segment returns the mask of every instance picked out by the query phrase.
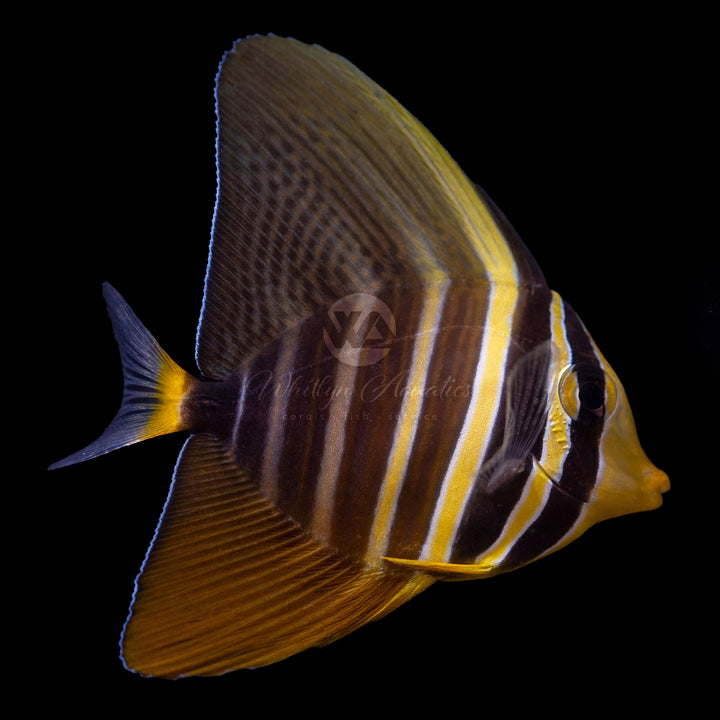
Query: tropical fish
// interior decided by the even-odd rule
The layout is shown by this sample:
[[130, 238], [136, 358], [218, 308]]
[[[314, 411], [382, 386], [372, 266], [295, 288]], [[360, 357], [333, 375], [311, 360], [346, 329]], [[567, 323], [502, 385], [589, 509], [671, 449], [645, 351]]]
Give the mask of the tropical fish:
[[548, 287], [540, 269], [502, 213], [466, 176], [424, 127], [381, 88], [343, 58], [318, 47], [269, 35], [238, 41], [222, 60], [216, 83], [218, 187], [196, 351], [196, 376], [175, 365], [113, 287], [103, 289], [123, 364], [125, 390], [119, 413], [97, 441], [51, 467], [66, 466], [154, 436], [179, 431], [189, 433], [176, 465], [170, 493], [139, 576], [122, 637], [122, 659], [127, 669], [153, 676], [209, 675], [276, 662], [308, 647], [326, 644], [391, 611], [437, 581], [487, 577], [520, 567], [563, 547], [601, 519], [658, 507], [670, 483], [642, 452], [623, 386], [570, 306]]

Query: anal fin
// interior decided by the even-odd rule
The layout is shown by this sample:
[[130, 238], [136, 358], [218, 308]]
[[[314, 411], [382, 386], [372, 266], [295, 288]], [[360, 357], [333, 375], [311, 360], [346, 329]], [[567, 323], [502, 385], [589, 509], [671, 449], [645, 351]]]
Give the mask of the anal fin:
[[123, 661], [128, 668], [145, 675], [170, 677], [219, 674], [244, 667], [255, 667], [275, 662], [314, 645], [326, 644], [383, 615], [429, 586], [434, 580], [410, 568], [372, 569], [338, 554], [314, 540], [295, 523], [278, 513], [239, 469], [232, 458], [210, 436], [192, 435], [179, 457], [170, 494], [157, 531], [136, 584], [136, 590], [122, 640]]

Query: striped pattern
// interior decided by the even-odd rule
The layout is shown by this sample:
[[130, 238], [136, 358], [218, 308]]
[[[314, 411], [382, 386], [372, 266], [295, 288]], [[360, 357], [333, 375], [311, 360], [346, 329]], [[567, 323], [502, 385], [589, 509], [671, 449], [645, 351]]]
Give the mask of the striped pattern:
[[321, 541], [371, 565], [379, 565], [385, 556], [448, 563], [490, 564], [506, 570], [542, 556], [571, 532], [597, 476], [599, 429], [569, 421], [555, 394], [544, 429], [533, 450], [534, 461], [492, 493], [484, 492], [481, 469], [503, 444], [506, 422], [504, 387], [510, 371], [526, 353], [549, 339], [557, 349], [551, 382], [569, 365], [594, 363], [601, 368], [588, 336], [571, 309], [555, 294], [544, 290], [518, 292], [508, 312], [506, 332], [487, 322], [492, 306], [487, 291], [440, 283], [411, 299], [398, 292], [381, 298], [396, 311], [398, 331], [388, 356], [376, 365], [357, 367], [338, 361], [324, 346], [321, 315], [269, 346], [242, 369], [245, 377], [231, 449], [240, 468], [258, 484], [279, 509]]
[[[195, 436], [187, 442], [178, 461], [171, 494], [161, 520], [162, 533], [156, 536], [136, 585], [131, 615], [124, 629], [121, 643], [126, 667], [142, 674], [169, 677], [200, 674], [215, 675], [241, 666], [257, 666], [272, 663], [308, 647], [335, 639], [393, 608], [429, 585], [429, 579], [406, 573], [371, 574], [358, 563], [342, 563], [332, 552], [316, 543], [291, 522], [277, 515], [272, 507], [217, 444], [207, 436]], [[335, 591], [328, 598], [324, 585], [330, 577]]]
[[354, 292], [378, 293], [388, 286], [418, 287], [448, 279], [514, 286], [531, 259], [523, 258], [523, 268], [515, 268], [506, 237], [491, 205], [477, 200], [477, 190], [430, 134], [386, 93], [346, 61], [319, 48], [276, 38], [255, 38], [239, 44], [225, 59], [218, 81], [218, 192], [203, 306], [197, 341], [197, 362], [204, 376], [222, 380], [247, 358], [316, 311]]
[[[475, 563], [485, 555], [514, 566], [546, 551], [550, 540], [530, 539], [569, 532], [567, 517], [576, 517], [596, 477], [597, 438], [571, 428], [555, 447], [568, 424], [562, 408], [553, 407], [547, 418], [559, 429], [539, 437], [533, 455], [544, 470], [523, 470], [489, 495], [480, 481], [483, 467], [506, 439], [506, 380], [520, 358], [550, 340], [555, 348], [554, 382], [564, 367], [590, 355], [591, 341], [575, 317], [547, 288], [541, 272], [503, 215], [467, 179], [428, 132], [394, 100], [346, 61], [319, 48], [274, 38], [256, 38], [239, 44], [225, 59], [218, 83], [218, 198], [204, 305], [198, 336], [198, 360], [205, 375], [227, 380], [230, 393], [242, 394], [227, 443], [238, 464], [278, 508], [322, 542], [376, 567], [385, 556], [445, 563]], [[333, 357], [324, 340], [331, 306], [342, 297], [369, 292], [390, 307], [397, 327], [387, 356], [368, 366], [356, 366]], [[340, 341], [357, 342], [357, 327], [348, 322]]]
[[[192, 383], [179, 404], [182, 424], [194, 433], [178, 462], [170, 498], [139, 579], [122, 646], [127, 666], [147, 674], [213, 673], [272, 662], [309, 646], [327, 642], [397, 607], [441, 576], [467, 577], [507, 571], [536, 559], [572, 540], [597, 518], [619, 513], [612, 498], [598, 516], [610, 452], [623, 456], [627, 428], [634, 431], [624, 397], [619, 395], [618, 427], [609, 429], [605, 409], [614, 377], [573, 310], [548, 288], [538, 267], [500, 211], [464, 175], [430, 134], [396, 101], [346, 61], [317, 47], [271, 37], [242, 41], [225, 57], [218, 78], [218, 192], [196, 353], [203, 379]], [[650, 489], [640, 509], [653, 506], [667, 478], [646, 463], [639, 448], [633, 456]], [[359, 293], [378, 304], [352, 305]]]

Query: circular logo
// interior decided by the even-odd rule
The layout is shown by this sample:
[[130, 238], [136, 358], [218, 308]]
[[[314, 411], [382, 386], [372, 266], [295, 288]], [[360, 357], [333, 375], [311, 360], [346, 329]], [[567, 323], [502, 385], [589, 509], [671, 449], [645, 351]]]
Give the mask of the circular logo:
[[328, 318], [323, 331], [326, 345], [332, 354], [341, 362], [358, 367], [370, 365], [379, 361], [387, 355], [396, 332], [395, 319], [390, 309], [384, 302], [373, 296], [365, 293], [356, 293], [340, 299], [331, 306], [328, 312]]

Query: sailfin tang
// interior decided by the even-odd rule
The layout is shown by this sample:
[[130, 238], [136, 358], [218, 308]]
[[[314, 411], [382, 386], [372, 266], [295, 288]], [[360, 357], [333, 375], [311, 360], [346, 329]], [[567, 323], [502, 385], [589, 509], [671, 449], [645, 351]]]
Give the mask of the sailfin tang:
[[124, 392], [120, 410], [102, 435], [87, 447], [51, 465], [49, 469], [56, 469], [90, 459], [127, 445], [160, 435], [187, 429], [182, 413], [182, 401], [188, 389], [197, 381], [182, 369], [169, 357], [139, 320], [122, 297], [113, 287], [106, 283], [103, 289], [114, 334], [118, 343], [123, 368]]
[[256, 667], [278, 661], [310, 646], [326, 644], [383, 615], [426, 588], [434, 579], [407, 568], [372, 570], [325, 547], [280, 513], [265, 499], [218, 442], [208, 435], [193, 435], [185, 445], [176, 468], [172, 488], [152, 544], [136, 584], [135, 596], [122, 638], [122, 657], [127, 668], [145, 675], [172, 677], [188, 675], [214, 675], [245, 667]]

